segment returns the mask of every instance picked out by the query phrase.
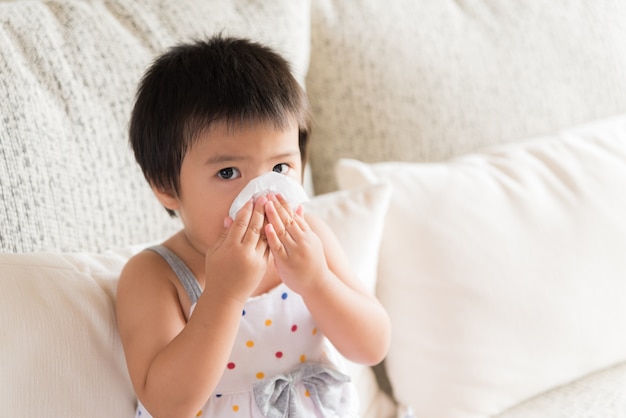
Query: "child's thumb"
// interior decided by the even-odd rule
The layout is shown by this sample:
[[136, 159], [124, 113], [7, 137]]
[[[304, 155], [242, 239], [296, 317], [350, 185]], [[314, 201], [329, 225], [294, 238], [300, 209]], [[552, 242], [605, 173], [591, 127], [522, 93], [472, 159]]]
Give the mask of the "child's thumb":
[[227, 238], [230, 227], [233, 223], [234, 221], [229, 217], [225, 217], [223, 223], [224, 227], [217, 238], [215, 245], [218, 246]]

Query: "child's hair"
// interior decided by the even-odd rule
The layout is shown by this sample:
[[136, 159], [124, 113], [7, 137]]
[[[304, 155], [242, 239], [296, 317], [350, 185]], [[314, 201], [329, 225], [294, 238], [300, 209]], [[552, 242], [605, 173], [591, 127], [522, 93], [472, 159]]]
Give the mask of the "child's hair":
[[[147, 181], [156, 188], [179, 194], [179, 179], [182, 160], [189, 148], [202, 132], [216, 122], [225, 122], [229, 128], [236, 128], [251, 123], [271, 123], [278, 129], [284, 129], [295, 123], [299, 129], [299, 145], [303, 167], [307, 158], [307, 145], [311, 124], [309, 106], [304, 90], [292, 75], [288, 62], [270, 48], [249, 40], [218, 35], [205, 40], [175, 46], [157, 59], [148, 70], [139, 84], [135, 104], [131, 114], [129, 130], [130, 144]], [[168, 209], [171, 216], [175, 216], [174, 212]]]

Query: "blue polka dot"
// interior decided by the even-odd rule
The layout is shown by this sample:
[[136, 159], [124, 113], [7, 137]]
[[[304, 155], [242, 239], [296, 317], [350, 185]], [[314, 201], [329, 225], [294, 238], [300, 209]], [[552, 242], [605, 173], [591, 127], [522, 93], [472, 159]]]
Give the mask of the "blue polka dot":
[[221, 398], [222, 396], [222, 394], [216, 394], [217, 399], [218, 398]]
[[288, 292], [287, 294], [286, 292], [282, 294], [281, 297], [283, 300], [286, 300], [288, 296]]
[[244, 309], [242, 312], [242, 316], [245, 316], [246, 315], [246, 311]]

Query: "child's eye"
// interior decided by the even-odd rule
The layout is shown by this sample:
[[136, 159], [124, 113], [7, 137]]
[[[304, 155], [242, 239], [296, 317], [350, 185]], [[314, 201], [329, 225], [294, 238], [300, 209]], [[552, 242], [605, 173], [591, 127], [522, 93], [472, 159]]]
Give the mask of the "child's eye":
[[280, 164], [275, 165], [272, 170], [273, 171], [281, 174], [285, 174], [288, 172], [290, 168], [288, 164], [284, 163], [280, 163]]
[[227, 167], [229, 168], [225, 168], [218, 171], [217, 176], [223, 179], [227, 180], [236, 178], [240, 177], [240, 173], [238, 169], [231, 167]]

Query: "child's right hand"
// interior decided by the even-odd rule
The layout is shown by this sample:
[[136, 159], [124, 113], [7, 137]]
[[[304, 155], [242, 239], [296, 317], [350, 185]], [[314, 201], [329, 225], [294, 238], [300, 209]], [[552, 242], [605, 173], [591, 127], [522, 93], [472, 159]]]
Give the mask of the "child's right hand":
[[251, 200], [239, 211], [234, 220], [229, 217], [225, 218], [223, 230], [213, 246], [207, 250], [205, 262], [205, 274], [206, 278], [205, 291], [216, 292], [212, 294], [230, 297], [244, 303], [259, 285], [267, 269], [269, 253], [269, 248], [264, 235], [265, 212], [264, 207], [267, 200], [266, 196], [260, 196], [255, 202]]

